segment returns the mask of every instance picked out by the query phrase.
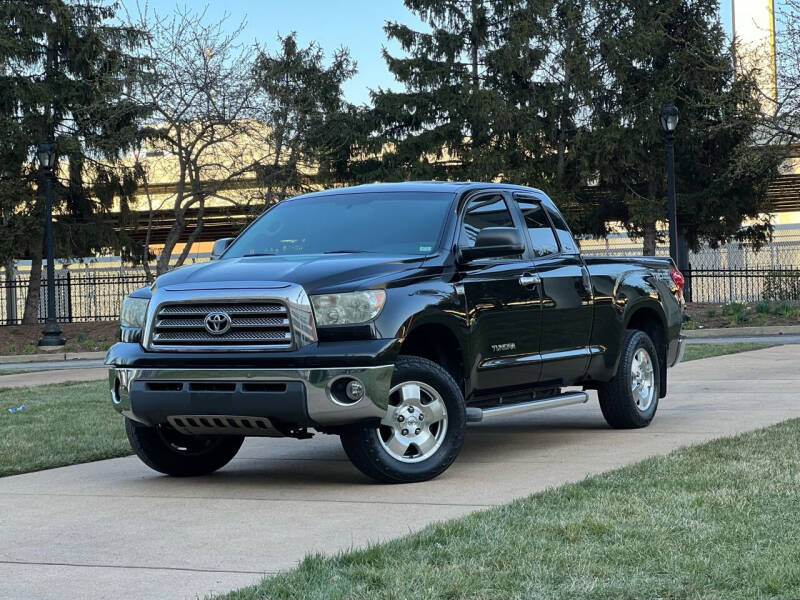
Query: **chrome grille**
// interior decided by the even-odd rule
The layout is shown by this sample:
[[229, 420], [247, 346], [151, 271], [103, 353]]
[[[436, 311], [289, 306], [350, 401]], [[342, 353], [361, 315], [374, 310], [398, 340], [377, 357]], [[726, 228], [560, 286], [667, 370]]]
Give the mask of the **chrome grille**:
[[[291, 325], [286, 307], [280, 302], [224, 303], [214, 303], [204, 302], [196, 304], [187, 303], [162, 305], [156, 312], [152, 329], [151, 346], [155, 349], [171, 347], [187, 347], [198, 346], [225, 349], [237, 346], [243, 346], [248, 348], [287, 349], [292, 345]], [[212, 313], [224, 313], [230, 317], [230, 328], [222, 334], [210, 333], [205, 326], [205, 317]]]

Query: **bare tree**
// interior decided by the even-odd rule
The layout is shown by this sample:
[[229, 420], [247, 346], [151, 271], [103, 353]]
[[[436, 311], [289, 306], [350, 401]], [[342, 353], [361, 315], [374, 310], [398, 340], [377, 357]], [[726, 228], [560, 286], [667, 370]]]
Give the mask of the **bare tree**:
[[[183, 238], [187, 242], [177, 254], [175, 266], [183, 264], [203, 230], [203, 217], [210, 203], [237, 206], [250, 201], [235, 189], [245, 180], [255, 179], [255, 166], [265, 160], [270, 151], [256, 146], [258, 122], [254, 119], [257, 89], [252, 78], [252, 50], [238, 42], [243, 24], [229, 32], [224, 20], [213, 23], [206, 23], [205, 14], [176, 9], [170, 16], [162, 17], [140, 10], [136, 25], [150, 32], [144, 50], [151, 62], [151, 69], [134, 91], [138, 101], [152, 109], [153, 118], [141, 134], [149, 157], [158, 156], [155, 160], [146, 159], [136, 166], [149, 206], [147, 241], [144, 247], [144, 263], [149, 257], [150, 228], [154, 210], [170, 210], [174, 219], [157, 260], [156, 271], [160, 275], [169, 269], [178, 244]], [[187, 235], [187, 217], [191, 212], [196, 225]], [[161, 192], [154, 192], [156, 182]]]
[[776, 73], [771, 72], [772, 58], [764, 48], [746, 48], [752, 56], [750, 62], [740, 61], [740, 68], [755, 65], [760, 69], [755, 78], [765, 89], [760, 90], [765, 119], [761, 132], [762, 143], [788, 147], [800, 143], [800, 0], [784, 0], [778, 8], [776, 18], [779, 33], [775, 44], [775, 59]]

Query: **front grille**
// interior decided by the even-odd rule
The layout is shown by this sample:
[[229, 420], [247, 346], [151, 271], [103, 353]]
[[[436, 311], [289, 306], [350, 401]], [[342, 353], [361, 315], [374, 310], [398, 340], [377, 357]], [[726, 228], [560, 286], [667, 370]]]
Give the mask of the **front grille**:
[[[223, 349], [235, 346], [264, 349], [288, 349], [293, 344], [289, 316], [286, 307], [278, 302], [226, 303], [212, 303], [206, 302], [195, 304], [163, 304], [157, 311], [152, 329], [151, 346], [155, 348], [204, 346]], [[223, 319], [228, 329], [222, 333], [212, 333], [206, 327], [205, 321], [207, 316], [214, 313], [223, 313], [228, 320]]]

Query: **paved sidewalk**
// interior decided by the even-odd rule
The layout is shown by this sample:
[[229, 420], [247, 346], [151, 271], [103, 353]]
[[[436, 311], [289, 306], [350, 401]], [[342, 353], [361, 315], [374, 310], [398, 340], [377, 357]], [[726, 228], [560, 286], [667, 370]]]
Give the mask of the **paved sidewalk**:
[[757, 336], [739, 336], [719, 337], [687, 338], [687, 344], [725, 344], [748, 343], [756, 343], [768, 345], [795, 345], [800, 344], [800, 335], [761, 335]]
[[407, 534], [435, 521], [451, 518], [688, 445], [754, 429], [800, 415], [800, 346], [781, 347], [684, 363], [671, 372], [670, 395], [662, 401], [655, 423], [645, 430], [615, 431], [606, 427], [596, 402], [470, 426], [461, 456], [449, 471], [433, 482], [396, 487], [369, 483], [347, 461], [335, 437], [318, 436], [311, 440], [248, 440], [236, 460], [212, 477], [177, 480], [157, 475], [132, 457], [105, 461], [0, 479], [0, 598], [192, 598], [257, 582], [262, 573], [292, 568], [307, 552], [333, 552]]
[[86, 359], [54, 362], [50, 361], [46, 362], [6, 363], [0, 364], [0, 376], [9, 371], [39, 371], [60, 370], [83, 369], [103, 367], [105, 361], [100, 357], [99, 359]]
[[8, 375], [3, 375], [0, 369], [0, 389], [22, 387], [80, 381], [102, 380], [108, 377], [108, 368], [95, 366], [88, 368], [75, 368], [27, 372]]

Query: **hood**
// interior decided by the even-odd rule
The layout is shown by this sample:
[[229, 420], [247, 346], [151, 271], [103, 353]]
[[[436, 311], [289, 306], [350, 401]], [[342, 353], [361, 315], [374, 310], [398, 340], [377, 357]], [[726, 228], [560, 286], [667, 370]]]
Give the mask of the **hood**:
[[322, 293], [332, 291], [347, 291], [374, 284], [376, 280], [411, 269], [419, 268], [425, 260], [425, 256], [396, 256], [372, 254], [332, 254], [324, 255], [246, 257], [225, 259], [183, 267], [160, 276], [157, 281], [157, 288], [167, 290], [171, 287], [183, 290], [262, 288], [280, 287], [281, 282], [301, 284], [308, 294]]

